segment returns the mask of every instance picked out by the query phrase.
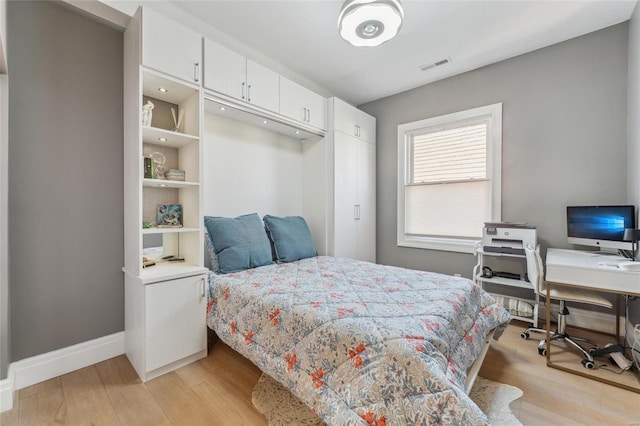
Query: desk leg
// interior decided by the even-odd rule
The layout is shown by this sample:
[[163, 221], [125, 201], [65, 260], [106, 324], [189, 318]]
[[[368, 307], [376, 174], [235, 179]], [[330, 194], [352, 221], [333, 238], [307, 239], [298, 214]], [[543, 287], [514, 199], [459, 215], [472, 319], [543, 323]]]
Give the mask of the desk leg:
[[551, 304], [550, 289], [551, 283], [547, 281], [546, 288], [545, 312], [546, 320], [546, 363], [548, 367], [550, 364], [550, 354], [551, 320]]
[[616, 294], [616, 342], [618, 343], [622, 343], [620, 337], [620, 326], [621, 304], [621, 298], [622, 296], [618, 294], [617, 296]]

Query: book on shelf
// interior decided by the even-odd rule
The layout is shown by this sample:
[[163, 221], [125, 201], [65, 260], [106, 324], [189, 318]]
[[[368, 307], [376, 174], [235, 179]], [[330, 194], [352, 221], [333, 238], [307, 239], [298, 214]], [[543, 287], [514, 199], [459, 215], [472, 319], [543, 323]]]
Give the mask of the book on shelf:
[[153, 179], [155, 178], [155, 167], [153, 158], [148, 157], [144, 157], [144, 178]]

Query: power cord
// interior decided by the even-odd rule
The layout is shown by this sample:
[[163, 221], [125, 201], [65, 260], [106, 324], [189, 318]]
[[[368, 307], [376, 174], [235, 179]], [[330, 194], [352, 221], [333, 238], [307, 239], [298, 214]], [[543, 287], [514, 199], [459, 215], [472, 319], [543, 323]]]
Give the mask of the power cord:
[[618, 371], [616, 371], [610, 368], [609, 367], [607, 364], [603, 364], [599, 366], [599, 370], [600, 369], [619, 375], [623, 373], [629, 369], [621, 369]]

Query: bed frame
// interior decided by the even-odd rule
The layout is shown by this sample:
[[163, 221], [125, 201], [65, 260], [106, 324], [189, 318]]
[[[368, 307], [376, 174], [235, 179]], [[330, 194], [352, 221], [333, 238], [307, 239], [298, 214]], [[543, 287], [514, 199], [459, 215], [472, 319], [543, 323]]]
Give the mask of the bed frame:
[[478, 357], [470, 367], [468, 371], [465, 386], [465, 392], [469, 394], [478, 375], [478, 373], [482, 365], [487, 353], [494, 335], [495, 333], [495, 329], [492, 330], [491, 329], [485, 338], [482, 349]]

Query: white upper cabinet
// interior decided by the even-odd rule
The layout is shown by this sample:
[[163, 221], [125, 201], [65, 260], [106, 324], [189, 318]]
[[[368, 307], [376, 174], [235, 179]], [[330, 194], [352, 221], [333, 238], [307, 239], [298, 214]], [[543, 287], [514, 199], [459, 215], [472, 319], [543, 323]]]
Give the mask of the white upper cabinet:
[[335, 129], [344, 133], [366, 141], [375, 141], [375, 118], [337, 98], [334, 99], [334, 123]]
[[210, 40], [205, 38], [204, 45], [205, 66], [204, 71], [204, 87], [238, 99], [245, 100], [246, 96], [246, 58], [232, 50]]
[[320, 129], [326, 129], [327, 103], [325, 98], [280, 75], [280, 113], [295, 120], [303, 122]]
[[252, 61], [232, 50], [208, 39], [205, 39], [205, 57], [206, 63], [204, 73], [204, 84], [206, 88], [277, 113], [279, 107], [279, 74], [259, 64]]
[[142, 17], [142, 63], [147, 67], [190, 82], [200, 83], [202, 59], [201, 57], [202, 41], [201, 35], [185, 27], [149, 8], [145, 8]]
[[279, 109], [279, 74], [259, 64], [247, 59], [247, 100], [248, 102], [262, 107], [271, 111], [277, 112]]

